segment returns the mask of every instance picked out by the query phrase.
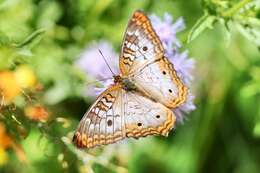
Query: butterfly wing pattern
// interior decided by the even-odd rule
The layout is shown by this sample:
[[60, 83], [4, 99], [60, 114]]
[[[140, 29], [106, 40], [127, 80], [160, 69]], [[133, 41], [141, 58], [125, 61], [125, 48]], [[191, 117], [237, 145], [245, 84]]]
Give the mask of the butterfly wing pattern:
[[187, 89], [182, 83], [172, 65], [164, 55], [164, 50], [161, 41], [153, 29], [148, 17], [142, 12], [138, 10], [133, 15], [128, 24], [124, 37], [119, 63], [122, 78], [129, 79], [137, 88], [133, 90], [126, 90], [122, 83], [115, 83], [100, 95], [82, 118], [74, 135], [73, 140], [77, 147], [84, 147], [89, 148], [105, 144], [114, 143], [127, 137], [131, 137], [135, 138], [144, 137], [148, 135], [160, 135], [167, 136], [169, 131], [174, 127], [175, 120], [175, 116], [171, 110], [172, 108], [176, 108], [186, 100]]
[[175, 108], [182, 104], [186, 99], [187, 94], [187, 90], [186, 86], [183, 85], [181, 81], [178, 77], [175, 70], [174, 70], [173, 66], [166, 57], [162, 57], [161, 59], [157, 60], [141, 69], [139, 70], [137, 74], [133, 74], [131, 77], [137, 88], [151, 97], [156, 100], [163, 104], [169, 108]]
[[129, 75], [136, 72], [140, 69], [145, 65], [154, 60], [159, 59], [164, 56], [164, 50], [160, 40], [153, 29], [149, 20], [140, 10], [134, 12], [134, 13], [128, 24], [124, 37], [119, 61], [119, 65], [122, 75]]
[[125, 104], [124, 109], [125, 107], [125, 113], [126, 137], [132, 137], [136, 138], [143, 137], [150, 135], [158, 135], [167, 136], [169, 131], [173, 128], [176, 119], [172, 111], [160, 103], [148, 98], [140, 93], [134, 92], [127, 92], [124, 96]]
[[175, 121], [175, 117], [172, 111], [160, 103], [154, 101], [136, 92], [127, 92], [119, 85], [115, 85], [103, 92], [89, 110], [83, 117], [73, 138], [74, 143], [80, 148], [86, 147], [89, 148], [100, 145], [114, 143], [127, 137], [132, 137], [137, 138], [149, 135], [160, 135], [167, 136], [170, 129], [172, 129]]
[[166, 106], [170, 108], [174, 108], [178, 106], [184, 102], [186, 98], [187, 92], [187, 88], [182, 83], [180, 79], [179, 79], [173, 66], [169, 61], [164, 55], [164, 50], [161, 42], [159, 38], [153, 29], [151, 24], [148, 18], [144, 13], [140, 11], [136, 11], [133, 15], [129, 22], [124, 38], [119, 63], [122, 74], [128, 76], [136, 85], [138, 89], [155, 99], [162, 103]]
[[115, 142], [124, 138], [125, 137], [124, 115], [123, 108], [121, 104], [122, 100], [122, 94], [121, 90], [119, 86], [112, 86], [106, 90], [98, 97], [96, 101], [85, 114], [80, 122], [75, 134], [73, 138], [74, 143], [79, 147], [86, 147], [88, 148], [103, 144], [109, 144]]

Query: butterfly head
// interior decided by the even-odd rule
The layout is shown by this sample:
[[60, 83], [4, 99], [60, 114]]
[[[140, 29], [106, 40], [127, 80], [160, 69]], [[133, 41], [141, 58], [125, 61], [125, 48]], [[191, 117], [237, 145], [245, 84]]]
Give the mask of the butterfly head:
[[122, 77], [119, 75], [114, 75], [113, 78], [114, 78], [114, 82], [115, 84], [122, 83]]
[[136, 90], [136, 87], [134, 83], [129, 79], [125, 77], [123, 77], [120, 75], [115, 75], [114, 77], [113, 75], [115, 85], [116, 84], [120, 84], [124, 90], [128, 91], [135, 90]]

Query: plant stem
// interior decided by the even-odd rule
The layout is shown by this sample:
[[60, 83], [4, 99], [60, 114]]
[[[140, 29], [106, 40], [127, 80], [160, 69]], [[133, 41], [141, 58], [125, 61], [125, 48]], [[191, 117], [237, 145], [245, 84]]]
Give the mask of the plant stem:
[[243, 0], [241, 1], [235, 5], [227, 11], [222, 13], [222, 16], [225, 17], [232, 17], [234, 14], [235, 13], [240, 9], [243, 7], [244, 7], [244, 5], [252, 1], [253, 0]]

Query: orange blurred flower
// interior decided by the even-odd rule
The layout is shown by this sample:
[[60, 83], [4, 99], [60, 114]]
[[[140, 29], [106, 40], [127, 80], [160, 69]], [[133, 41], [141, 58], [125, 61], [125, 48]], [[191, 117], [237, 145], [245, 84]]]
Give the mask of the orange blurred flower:
[[4, 148], [5, 149], [6, 149], [11, 146], [12, 142], [11, 138], [7, 135], [6, 130], [4, 124], [0, 123], [0, 147]]
[[0, 123], [0, 165], [4, 165], [8, 160], [8, 156], [6, 152], [6, 149], [10, 147], [12, 145], [12, 141], [10, 137], [7, 135], [6, 130], [4, 124]]
[[18, 66], [15, 71], [8, 71], [8, 70], [0, 72], [0, 103], [7, 105], [11, 103], [16, 96], [18, 96], [22, 91], [22, 89], [32, 88], [36, 86], [36, 77], [34, 73], [30, 67], [26, 65], [20, 65], [22, 66]]
[[0, 97], [1, 103], [5, 104], [9, 104], [17, 95], [19, 95], [21, 90], [19, 85], [15, 78], [14, 74], [10, 71], [3, 71], [1, 72], [0, 73]]
[[15, 143], [8, 134], [7, 135], [6, 129], [4, 124], [0, 123], [0, 165], [6, 163], [8, 159], [8, 155], [6, 153], [6, 149], [11, 148], [15, 151], [16, 154], [20, 161], [26, 163], [27, 161], [25, 154], [21, 146], [20, 145]]
[[48, 111], [43, 107], [38, 105], [39, 106], [29, 106], [25, 108], [25, 115], [29, 118], [33, 120], [42, 121], [46, 121], [48, 119], [49, 115]]

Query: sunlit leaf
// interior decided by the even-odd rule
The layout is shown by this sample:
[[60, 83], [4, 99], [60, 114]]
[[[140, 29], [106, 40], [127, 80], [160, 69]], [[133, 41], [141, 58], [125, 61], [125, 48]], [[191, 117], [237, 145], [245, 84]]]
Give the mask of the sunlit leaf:
[[241, 92], [242, 96], [249, 98], [256, 95], [256, 94], [260, 93], [260, 83], [252, 82], [250, 82], [250, 83], [246, 85], [246, 86], [242, 88]]
[[240, 21], [235, 22], [236, 27], [237, 27], [241, 34], [242, 34], [249, 40], [254, 43], [258, 46], [260, 46], [260, 20], [255, 18], [249, 18], [245, 19], [241, 19]]
[[10, 41], [10, 40], [4, 33], [0, 31], [0, 46], [6, 45], [11, 42]]
[[34, 32], [24, 39], [21, 43], [15, 44], [15, 47], [20, 48], [28, 45], [33, 43], [33, 41], [34, 41], [40, 37], [45, 31], [44, 29], [40, 29], [35, 31]]
[[187, 42], [189, 43], [202, 33], [205, 29], [210, 28], [208, 29], [212, 29], [213, 25], [217, 18], [215, 17], [217, 16], [213, 16], [206, 14], [200, 18], [195, 24], [192, 28], [188, 35], [188, 39]]
[[255, 126], [253, 130], [253, 132], [254, 136], [259, 138], [260, 136], [260, 122], [258, 122]]

